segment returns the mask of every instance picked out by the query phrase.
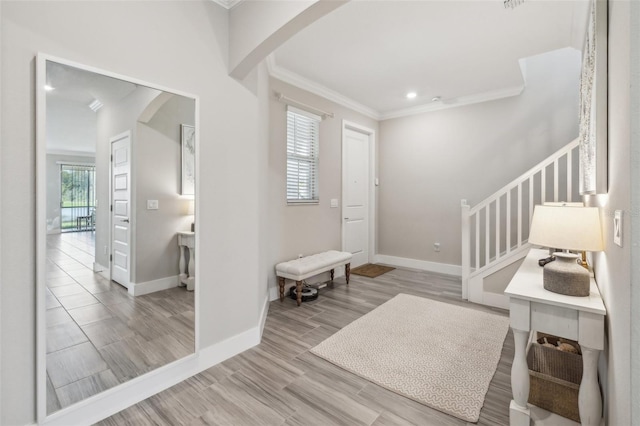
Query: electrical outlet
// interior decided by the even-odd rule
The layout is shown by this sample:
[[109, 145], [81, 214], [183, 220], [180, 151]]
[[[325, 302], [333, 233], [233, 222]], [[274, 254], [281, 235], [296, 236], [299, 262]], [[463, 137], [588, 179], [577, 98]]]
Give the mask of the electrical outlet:
[[147, 210], [155, 210], [159, 209], [159, 204], [158, 200], [147, 200]]
[[440, 247], [441, 247], [440, 243], [436, 242], [433, 246], [434, 246], [434, 251], [436, 252], [440, 252]]

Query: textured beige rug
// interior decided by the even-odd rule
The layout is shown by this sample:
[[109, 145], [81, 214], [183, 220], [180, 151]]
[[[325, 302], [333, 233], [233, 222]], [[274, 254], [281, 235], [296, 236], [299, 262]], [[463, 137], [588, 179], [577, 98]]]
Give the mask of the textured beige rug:
[[400, 294], [342, 329], [312, 349], [311, 352], [338, 366], [392, 391], [421, 403], [469, 422], [477, 422], [491, 380], [497, 367], [508, 328], [509, 318], [409, 295]]

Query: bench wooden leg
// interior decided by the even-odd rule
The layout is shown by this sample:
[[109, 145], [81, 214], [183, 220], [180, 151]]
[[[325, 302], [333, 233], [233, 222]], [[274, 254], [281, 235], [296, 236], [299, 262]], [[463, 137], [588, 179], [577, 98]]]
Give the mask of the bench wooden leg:
[[284, 298], [285, 282], [285, 278], [281, 277], [279, 277], [279, 291], [280, 301], [283, 302]]
[[345, 267], [346, 282], [348, 286], [349, 283], [350, 275], [350, 263], [347, 263]]
[[296, 281], [297, 302], [297, 305], [300, 306], [302, 301], [302, 281]]
[[334, 269], [331, 269], [330, 272], [330, 278], [332, 282], [334, 279]]

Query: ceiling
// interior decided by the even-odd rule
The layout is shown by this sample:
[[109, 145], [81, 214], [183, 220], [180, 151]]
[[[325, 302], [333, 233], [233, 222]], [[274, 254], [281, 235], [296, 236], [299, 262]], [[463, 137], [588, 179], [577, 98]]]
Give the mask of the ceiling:
[[51, 61], [47, 61], [47, 84], [55, 89], [47, 93], [47, 101], [55, 104], [57, 100], [64, 99], [88, 106], [95, 99], [99, 99], [103, 104], [107, 104], [117, 102], [125, 97], [135, 90], [136, 86], [135, 84], [100, 74], [65, 65]]
[[95, 155], [97, 134], [97, 114], [88, 107], [96, 99], [106, 105], [120, 101], [136, 89], [136, 85], [125, 81], [54, 62], [48, 60], [46, 74], [46, 84], [54, 89], [46, 92], [47, 104], [46, 138], [47, 152], [81, 155]]
[[[513, 9], [505, 9], [502, 0], [448, 1], [359, 1], [353, 0], [301, 31], [276, 50], [268, 60], [270, 73], [275, 77], [355, 109], [379, 120], [413, 113], [517, 95], [522, 92], [525, 82], [519, 64], [520, 59], [565, 47], [582, 48], [588, 13], [588, 1], [542, 1], [528, 0]], [[418, 95], [411, 100], [406, 97], [407, 92], [414, 92]], [[441, 101], [431, 101], [436, 95]]]

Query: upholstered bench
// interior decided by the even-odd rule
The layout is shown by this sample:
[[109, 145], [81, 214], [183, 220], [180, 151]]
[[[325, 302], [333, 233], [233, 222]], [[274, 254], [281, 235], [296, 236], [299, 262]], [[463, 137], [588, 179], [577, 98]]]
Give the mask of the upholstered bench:
[[279, 283], [279, 289], [280, 301], [284, 301], [284, 295], [285, 279], [290, 279], [296, 281], [297, 301], [297, 305], [301, 305], [302, 293], [302, 281], [307, 278], [329, 271], [330, 271], [332, 281], [334, 277], [334, 268], [345, 265], [346, 282], [349, 283], [350, 271], [350, 265], [352, 254], [348, 252], [343, 252], [332, 250], [277, 264], [275, 268]]

